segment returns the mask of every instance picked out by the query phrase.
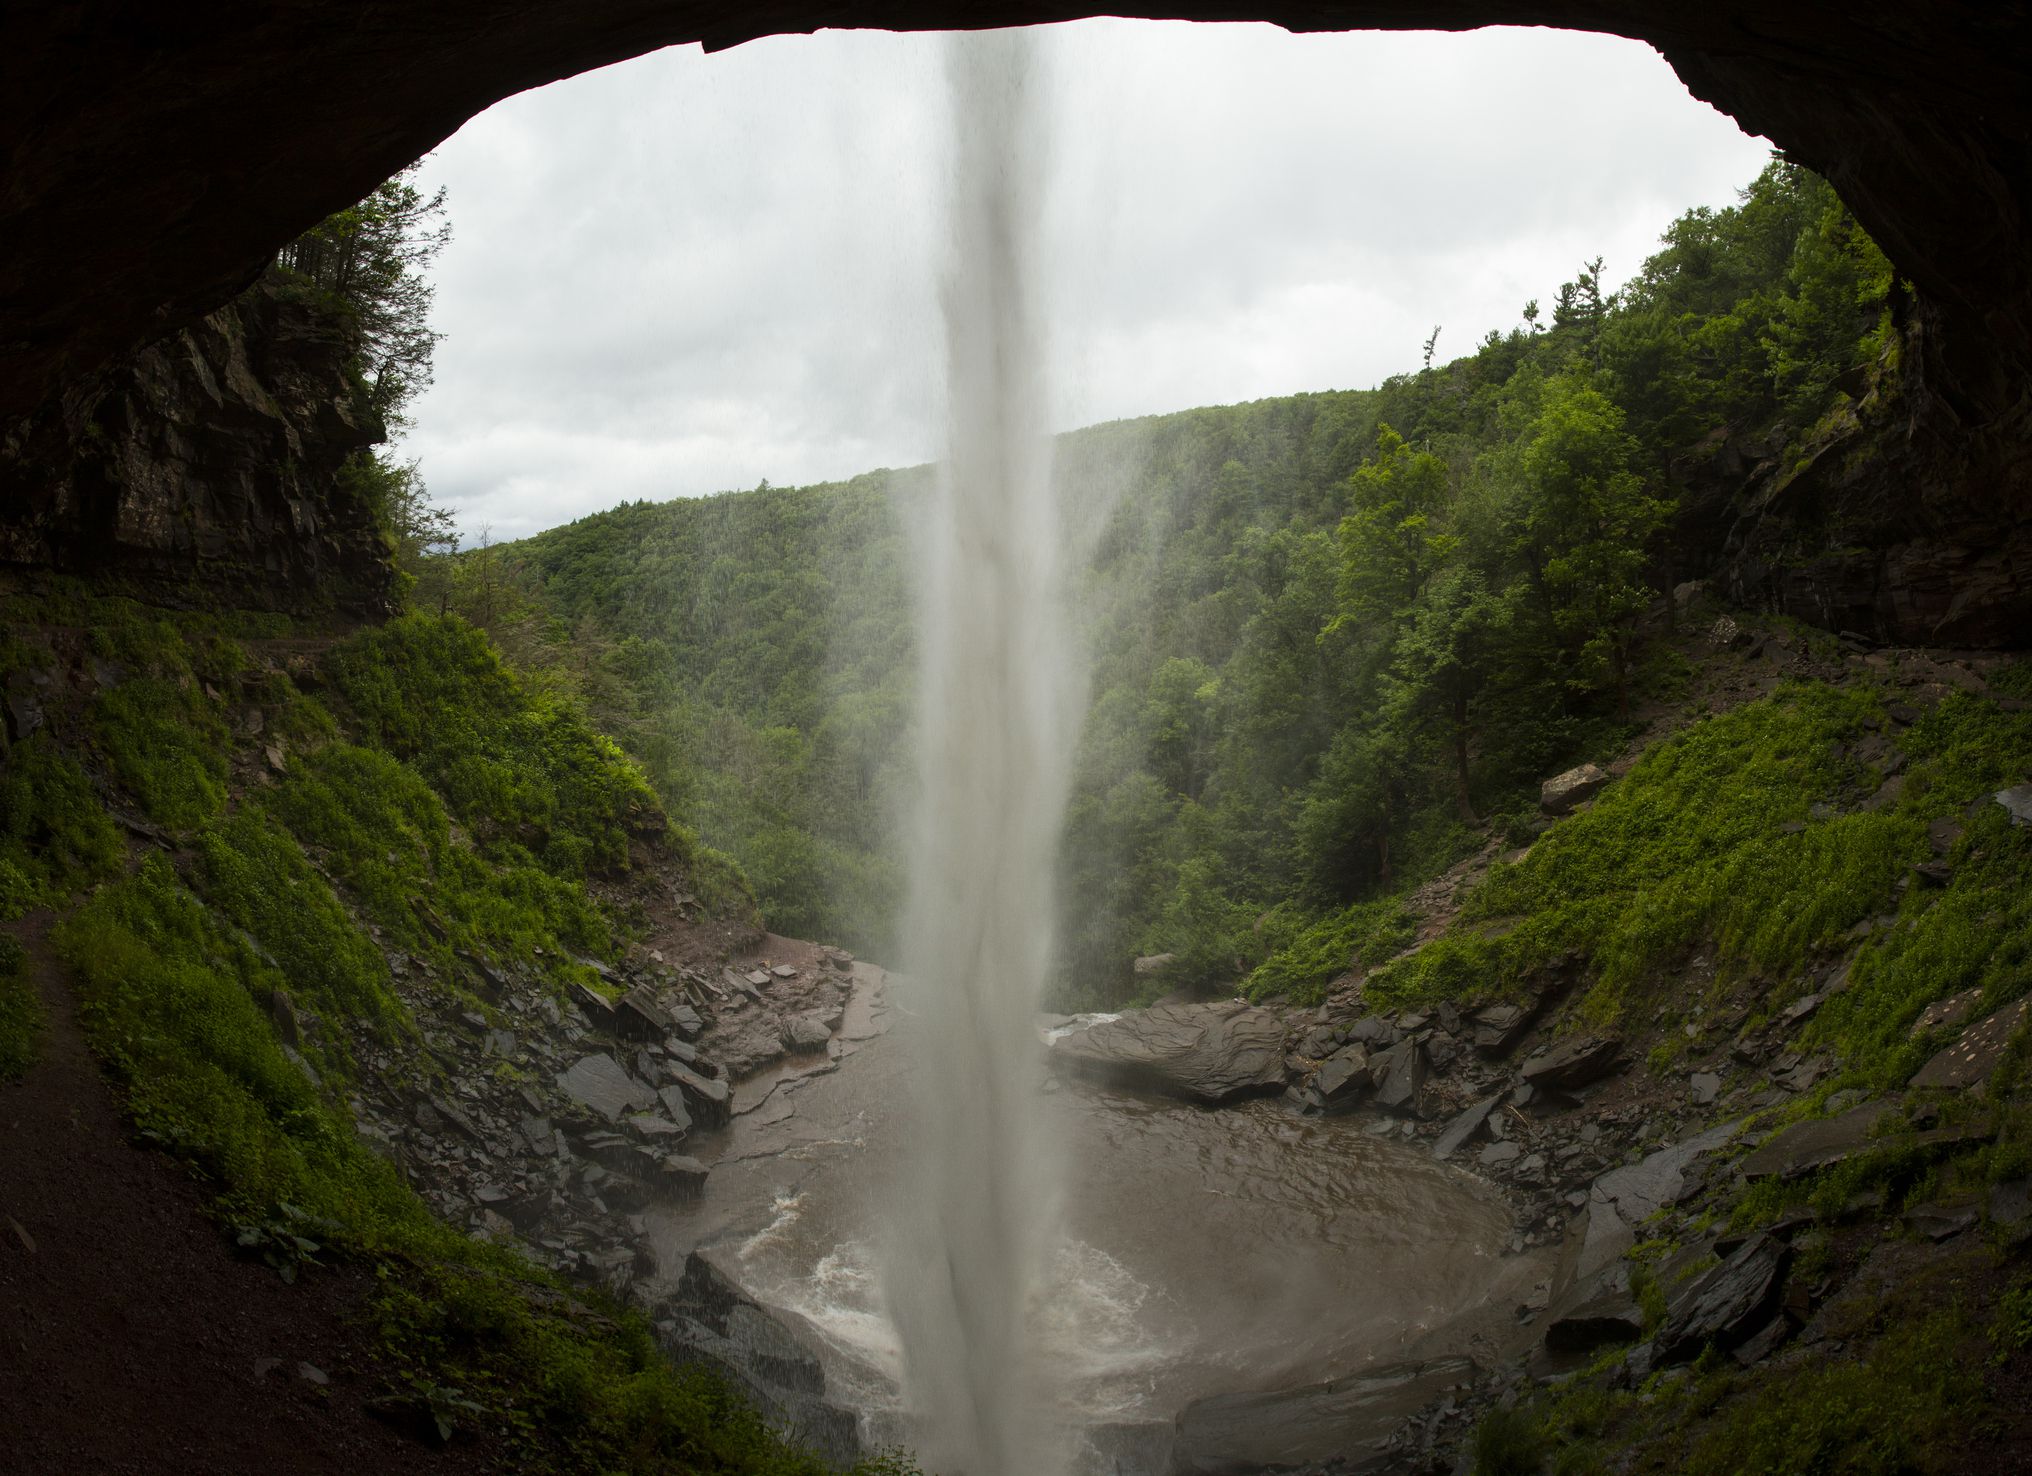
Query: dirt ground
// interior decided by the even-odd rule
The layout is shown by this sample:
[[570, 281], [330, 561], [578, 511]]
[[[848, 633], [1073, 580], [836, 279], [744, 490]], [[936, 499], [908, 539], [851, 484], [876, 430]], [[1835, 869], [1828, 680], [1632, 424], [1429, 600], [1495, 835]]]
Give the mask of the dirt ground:
[[84, 1043], [69, 990], [45, 940], [51, 920], [44, 914], [8, 928], [24, 943], [48, 1016], [39, 1060], [21, 1082], [0, 1088], [0, 1470], [15, 1476], [228, 1476], [288, 1473], [468, 1473], [504, 1469], [482, 1445], [462, 1441], [436, 1451], [374, 1419], [365, 1405], [383, 1386], [360, 1314], [372, 1282], [358, 1270], [313, 1271], [292, 1286], [258, 1262], [240, 1259], [204, 1208], [200, 1190], [169, 1157], [131, 1143], [115, 1097]]

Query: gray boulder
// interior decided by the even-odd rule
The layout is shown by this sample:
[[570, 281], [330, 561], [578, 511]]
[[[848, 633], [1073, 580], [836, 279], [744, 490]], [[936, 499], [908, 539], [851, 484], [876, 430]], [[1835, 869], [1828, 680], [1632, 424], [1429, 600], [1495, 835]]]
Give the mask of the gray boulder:
[[811, 1014], [794, 1016], [783, 1024], [782, 1040], [789, 1051], [802, 1053], [825, 1050], [832, 1033], [822, 1017]]
[[1537, 1014], [1537, 1004], [1498, 1003], [1479, 1007], [1468, 1017], [1473, 1029], [1473, 1045], [1477, 1052], [1487, 1057], [1500, 1057], [1507, 1054], [1529, 1029]]
[[1544, 813], [1555, 816], [1565, 815], [1596, 794], [1608, 781], [1609, 776], [1595, 764], [1587, 763], [1542, 782], [1541, 791], [1541, 808]]
[[705, 1076], [678, 1062], [666, 1062], [666, 1070], [682, 1093], [694, 1119], [705, 1127], [724, 1124], [729, 1118], [731, 1093], [727, 1080]]
[[1540, 1089], [1567, 1090], [1584, 1086], [1612, 1073], [1617, 1067], [1622, 1044], [1619, 1037], [1604, 1035], [1582, 1035], [1569, 1037], [1540, 1048], [1525, 1060], [1521, 1069], [1524, 1079]]
[[1284, 1025], [1272, 1012], [1231, 1002], [1216, 1004], [1157, 1005], [1070, 1033], [1053, 1041], [1049, 1053], [1056, 1064], [1087, 1077], [1212, 1104], [1281, 1091], [1285, 1086]]
[[1318, 1072], [1315, 1087], [1323, 1106], [1329, 1110], [1344, 1109], [1352, 1106], [1371, 1082], [1372, 1074], [1367, 1051], [1361, 1044], [1352, 1044], [1342, 1048], [1327, 1059]]
[[1422, 1095], [1427, 1073], [1427, 1063], [1421, 1043], [1416, 1038], [1405, 1038], [1376, 1058], [1371, 1068], [1376, 1080], [1374, 1103], [1380, 1109], [1415, 1117], [1421, 1115]]
[[1994, 800], [2005, 808], [2014, 826], [2025, 827], [2032, 826], [2032, 783], [2017, 785], [1995, 793]]
[[615, 1031], [625, 1039], [647, 1042], [658, 1041], [676, 1032], [676, 1022], [645, 985], [630, 991], [614, 1008]]
[[1710, 1344], [1725, 1351], [1735, 1348], [1764, 1327], [1777, 1308], [1790, 1251], [1787, 1243], [1770, 1234], [1759, 1232], [1688, 1288], [1657, 1339], [1660, 1361], [1667, 1364], [1695, 1359]]

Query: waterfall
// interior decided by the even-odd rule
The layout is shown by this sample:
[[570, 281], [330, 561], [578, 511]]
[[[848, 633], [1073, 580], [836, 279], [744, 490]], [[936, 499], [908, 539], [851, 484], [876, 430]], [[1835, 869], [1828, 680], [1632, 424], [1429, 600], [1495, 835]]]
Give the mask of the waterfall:
[[1053, 1422], [1042, 1407], [1028, 1326], [1056, 1226], [1057, 1177], [1036, 1101], [1040, 1067], [1033, 1018], [1052, 949], [1053, 865], [1066, 796], [1081, 687], [1066, 615], [1060, 520], [1052, 499], [1040, 328], [1032, 291], [1042, 143], [1033, 42], [1022, 31], [952, 37], [945, 58], [952, 113], [951, 256], [941, 284], [947, 367], [947, 447], [936, 494], [919, 527], [920, 789], [904, 940], [920, 1054], [912, 1069], [920, 1095], [913, 1169], [896, 1193], [897, 1232], [885, 1281], [904, 1350], [905, 1392], [925, 1469], [966, 1476], [1041, 1476], [1059, 1461]]

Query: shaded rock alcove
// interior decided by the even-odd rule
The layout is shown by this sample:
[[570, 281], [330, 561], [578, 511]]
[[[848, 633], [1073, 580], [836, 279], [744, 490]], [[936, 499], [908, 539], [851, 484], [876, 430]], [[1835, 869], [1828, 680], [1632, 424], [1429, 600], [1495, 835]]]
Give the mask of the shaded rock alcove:
[[[1710, 528], [1689, 556], [1719, 570], [1738, 598], [1878, 638], [1993, 643], [2024, 624], [2032, 549], [2025, 518], [2032, 411], [2032, 115], [2023, 90], [2030, 31], [2020, 10], [1919, 2], [1858, 7], [1817, 0], [1668, 8], [1628, 0], [1162, 0], [1111, 11], [1154, 18], [1268, 21], [1297, 31], [1542, 25], [1616, 33], [1655, 45], [1691, 90], [1827, 177], [1913, 286], [1896, 411], [1831, 444], [1813, 467], [1767, 473], [1729, 527]], [[1071, 19], [1094, 13], [1074, 0], [868, 0], [839, 6], [789, 0], [742, 7], [635, 0], [543, 0], [508, 8], [472, 0], [319, 0], [285, 7], [230, 5], [174, 16], [119, 0], [15, 8], [0, 20], [0, 139], [8, 140], [0, 235], [0, 440], [20, 444], [25, 416], [46, 424], [95, 374], [216, 311], [252, 282], [280, 244], [365, 192], [503, 96], [669, 45], [700, 42], [711, 48], [823, 27], [972, 28]], [[0, 469], [0, 506], [36, 494], [18, 465]]]

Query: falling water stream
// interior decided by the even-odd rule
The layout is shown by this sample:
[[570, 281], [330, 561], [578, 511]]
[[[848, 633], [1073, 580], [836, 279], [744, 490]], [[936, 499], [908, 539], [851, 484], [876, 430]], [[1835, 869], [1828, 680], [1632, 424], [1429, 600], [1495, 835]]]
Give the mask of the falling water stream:
[[823, 1343], [827, 1398], [856, 1412], [865, 1445], [906, 1444], [939, 1476], [1164, 1476], [1174, 1469], [1174, 1418], [1194, 1402], [1236, 1391], [1284, 1389], [1459, 1345], [1488, 1317], [1504, 1325], [1536, 1262], [1499, 1256], [1510, 1218], [1494, 1191], [1348, 1120], [1305, 1123], [1269, 1102], [1218, 1112], [1109, 1092], [1047, 1091], [1036, 1009], [1052, 951], [1053, 871], [1086, 681], [1069, 615], [1068, 554], [1051, 475], [1042, 325], [1034, 290], [1044, 137], [1034, 43], [1021, 31], [953, 37], [945, 61], [952, 116], [949, 258], [942, 280], [948, 441], [934, 497], [906, 511], [917, 546], [919, 781], [901, 976], [862, 963], [833, 1055], [822, 1069], [787, 1060], [738, 1088], [734, 1122], [701, 1151], [716, 1161], [701, 1198], [652, 1217], [666, 1266], [705, 1246], [753, 1293]]
[[905, 1399], [921, 1420], [920, 1446], [928, 1467], [975, 1476], [1040, 1476], [1052, 1467], [1052, 1432], [1038, 1416], [1028, 1314], [1054, 1233], [1059, 1175], [1037, 1111], [1033, 1019], [1051, 952], [1052, 868], [1068, 783], [1079, 687], [1064, 607], [1059, 522], [1052, 500], [1040, 326], [1031, 292], [1041, 135], [1032, 40], [1016, 31], [952, 37], [946, 59], [953, 131], [949, 262], [942, 282], [949, 437], [937, 492], [919, 536], [920, 788], [904, 939], [919, 1019], [914, 1156], [894, 1207], [899, 1220], [885, 1279], [902, 1350]]

